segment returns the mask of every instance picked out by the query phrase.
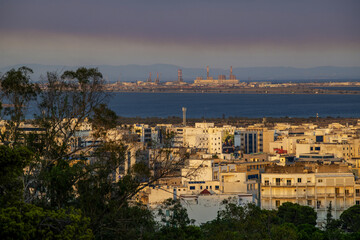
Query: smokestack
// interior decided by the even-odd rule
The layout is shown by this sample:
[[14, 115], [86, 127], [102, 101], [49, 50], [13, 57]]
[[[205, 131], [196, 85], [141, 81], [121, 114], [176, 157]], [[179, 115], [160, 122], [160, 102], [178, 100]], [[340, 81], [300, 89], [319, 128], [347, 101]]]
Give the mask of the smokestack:
[[178, 69], [178, 82], [183, 82], [182, 74], [182, 70], [180, 69]]
[[186, 112], [187, 108], [183, 107], [182, 106], [183, 118], [183, 125], [186, 126]]
[[207, 79], [209, 79], [209, 66], [207, 66]]
[[160, 80], [159, 79], [159, 73], [157, 73], [157, 76], [155, 82], [157, 84], [159, 84]]

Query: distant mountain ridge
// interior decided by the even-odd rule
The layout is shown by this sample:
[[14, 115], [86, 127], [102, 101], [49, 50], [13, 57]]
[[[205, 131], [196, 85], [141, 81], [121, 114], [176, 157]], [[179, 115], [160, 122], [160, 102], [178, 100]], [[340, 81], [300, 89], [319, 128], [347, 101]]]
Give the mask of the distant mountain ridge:
[[[241, 81], [265, 81], [288, 80], [292, 81], [297, 80], [320, 80], [324, 79], [335, 80], [356, 80], [360, 79], [360, 67], [345, 67], [324, 66], [320, 67], [305, 68], [283, 67], [259, 67], [233, 68], [233, 74]], [[163, 64], [141, 65], [129, 64], [131, 65], [121, 65], [117, 66], [107, 65], [87, 65], [84, 67], [97, 67], [103, 75], [105, 79], [111, 82], [120, 81], [146, 81], [151, 71], [153, 80], [155, 80], [157, 71], [160, 75], [160, 81], [177, 81], [178, 69], [182, 69], [183, 77], [184, 81], [192, 81], [199, 76], [206, 77], [206, 67], [202, 68], [189, 68], [168, 64]], [[60, 73], [67, 70], [75, 70], [79, 66], [48, 65], [36, 64], [22, 64], [0, 68], [2, 74], [12, 68], [17, 68], [22, 66], [26, 66], [34, 70], [34, 74], [31, 76], [34, 81], [40, 80], [41, 75], [45, 76], [47, 71], [56, 71]], [[229, 77], [230, 70], [221, 68], [210, 68], [210, 75], [215, 79], [220, 75], [225, 75]]]

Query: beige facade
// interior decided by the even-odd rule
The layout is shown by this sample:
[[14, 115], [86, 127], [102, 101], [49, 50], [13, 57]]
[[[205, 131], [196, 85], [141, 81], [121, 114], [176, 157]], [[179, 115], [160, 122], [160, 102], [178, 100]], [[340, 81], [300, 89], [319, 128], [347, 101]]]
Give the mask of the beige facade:
[[353, 158], [357, 158], [360, 157], [360, 143], [359, 139], [352, 139], [347, 142], [343, 143], [298, 143], [296, 146], [296, 157], [299, 157], [300, 154], [308, 153], [329, 154], [329, 153], [334, 154], [334, 156], [338, 158], [342, 158], [347, 161], [349, 161]]
[[[261, 207], [265, 209], [275, 209], [285, 202], [290, 202], [314, 208], [318, 215], [318, 223], [322, 223], [326, 218], [327, 209], [331, 203], [332, 209], [332, 214], [335, 219], [339, 218], [342, 212], [356, 203], [356, 192], [357, 186], [355, 183], [354, 173], [350, 172], [347, 166], [332, 165], [328, 166], [318, 166], [314, 164], [310, 166], [300, 165], [289, 167], [276, 167], [268, 169], [267, 172], [262, 174], [261, 187], [260, 196], [261, 194]], [[359, 196], [360, 199], [360, 191]]]

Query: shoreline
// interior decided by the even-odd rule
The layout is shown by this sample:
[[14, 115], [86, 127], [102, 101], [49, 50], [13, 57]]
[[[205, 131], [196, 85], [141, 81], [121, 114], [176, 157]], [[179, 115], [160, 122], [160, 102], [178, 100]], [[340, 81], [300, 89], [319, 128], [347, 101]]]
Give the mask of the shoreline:
[[153, 89], [145, 90], [140, 90], [136, 89], [138, 90], [106, 90], [106, 92], [121, 93], [182, 93], [186, 94], [187, 93], [210, 94], [261, 94], [270, 95], [274, 94], [291, 95], [293, 94], [298, 95], [360, 95], [360, 91], [351, 91], [345, 90], [327, 91], [310, 92], [302, 91], [271, 91], [265, 90], [267, 91], [252, 90], [248, 91], [240, 90], [242, 91], [236, 90], [208, 90], [210, 89], [202, 90], [187, 90], [189, 89], [183, 90], [157, 90]]

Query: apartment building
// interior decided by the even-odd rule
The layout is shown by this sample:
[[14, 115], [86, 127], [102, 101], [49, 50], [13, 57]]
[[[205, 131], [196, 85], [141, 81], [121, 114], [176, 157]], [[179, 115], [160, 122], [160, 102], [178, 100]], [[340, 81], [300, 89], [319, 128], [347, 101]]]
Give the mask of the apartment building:
[[311, 143], [297, 143], [296, 148], [296, 156], [298, 159], [300, 155], [308, 153], [329, 154], [333, 154], [334, 156], [338, 158], [342, 158], [347, 161], [351, 161], [352, 158], [356, 158], [360, 157], [360, 139], [350, 139], [350, 140], [339, 143], [317, 143], [319, 142]]
[[285, 202], [297, 203], [301, 205], [313, 207], [317, 213], [319, 224], [325, 221], [326, 217], [327, 209], [331, 203], [332, 209], [332, 215], [335, 219], [339, 218], [342, 212], [355, 204], [360, 202], [356, 197], [357, 192], [360, 200], [360, 188], [356, 183], [354, 175], [347, 165], [327, 165], [305, 164], [296, 164], [291, 166], [274, 166], [267, 168], [265, 173], [262, 174], [260, 195], [261, 197], [261, 207], [265, 209], [275, 209]]

